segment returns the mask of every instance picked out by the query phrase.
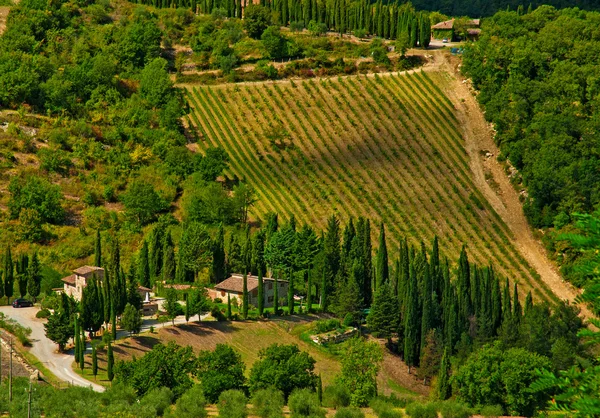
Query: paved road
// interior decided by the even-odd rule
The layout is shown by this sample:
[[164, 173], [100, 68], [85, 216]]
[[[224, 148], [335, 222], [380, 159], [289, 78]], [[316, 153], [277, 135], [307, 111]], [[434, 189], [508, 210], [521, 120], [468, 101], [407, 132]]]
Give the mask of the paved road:
[[25, 327], [31, 328], [32, 332], [30, 338], [32, 345], [31, 352], [41, 362], [58, 378], [74, 385], [88, 387], [100, 392], [104, 391], [104, 387], [81, 377], [72, 370], [71, 365], [74, 360], [73, 354], [57, 353], [57, 345], [46, 337], [43, 325], [44, 321], [34, 317], [38, 310], [36, 307], [26, 308], [20, 308], [16, 309], [9, 306], [1, 306], [0, 309], [5, 315], [15, 320]]

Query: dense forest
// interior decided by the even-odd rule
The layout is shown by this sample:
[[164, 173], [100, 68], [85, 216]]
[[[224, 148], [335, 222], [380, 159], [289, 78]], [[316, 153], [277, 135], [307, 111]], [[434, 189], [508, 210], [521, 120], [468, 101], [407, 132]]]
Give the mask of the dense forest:
[[[552, 227], [563, 232], [570, 232], [574, 213], [588, 213], [597, 209], [600, 202], [599, 186], [598, 129], [600, 92], [598, 88], [599, 70], [600, 33], [598, 29], [599, 13], [573, 9], [557, 10], [548, 6], [543, 6], [529, 13], [500, 12], [485, 22], [481, 39], [465, 48], [463, 70], [473, 81], [474, 87], [480, 90], [479, 100], [485, 109], [487, 119], [493, 123], [497, 132], [496, 139], [505, 158], [518, 169], [528, 193], [524, 198], [524, 211], [534, 227]], [[550, 247], [567, 265], [563, 271], [579, 286], [586, 284], [586, 274], [568, 266], [574, 254], [565, 251], [565, 244], [553, 242]]]
[[459, 16], [482, 17], [490, 16], [499, 11], [511, 10], [516, 11], [519, 7], [527, 9], [528, 7], [535, 8], [544, 5], [549, 5], [558, 8], [576, 7], [588, 10], [592, 10], [598, 7], [597, 1], [593, 0], [535, 0], [531, 1], [511, 0], [442, 0], [416, 0], [412, 2], [416, 7], [423, 10], [438, 11], [444, 14], [452, 16]]

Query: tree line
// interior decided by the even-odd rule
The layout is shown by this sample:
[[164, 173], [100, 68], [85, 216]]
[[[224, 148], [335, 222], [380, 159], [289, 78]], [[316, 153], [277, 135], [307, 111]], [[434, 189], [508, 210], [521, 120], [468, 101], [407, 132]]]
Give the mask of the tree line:
[[178, 7], [190, 8], [201, 13], [209, 14], [216, 10], [222, 10], [227, 17], [250, 18], [265, 14], [255, 11], [261, 6], [269, 14], [265, 17], [275, 25], [288, 26], [311, 29], [317, 25], [323, 25], [325, 29], [344, 34], [350, 32], [366, 35], [373, 35], [388, 39], [405, 39], [409, 47], [419, 46], [428, 47], [431, 35], [431, 23], [428, 12], [417, 12], [411, 3], [384, 3], [380, 0], [374, 4], [366, 0], [355, 1], [337, 0], [318, 1], [314, 0], [263, 0], [257, 5], [247, 4], [245, 0], [243, 6], [241, 0], [139, 0], [138, 3], [161, 8]]

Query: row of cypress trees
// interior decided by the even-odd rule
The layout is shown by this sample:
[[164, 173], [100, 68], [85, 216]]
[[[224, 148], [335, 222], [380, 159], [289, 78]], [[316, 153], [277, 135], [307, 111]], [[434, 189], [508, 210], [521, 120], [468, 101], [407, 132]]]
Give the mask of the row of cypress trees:
[[[343, 34], [348, 32], [363, 31], [368, 35], [374, 35], [388, 39], [397, 39], [405, 36], [408, 47], [421, 46], [428, 47], [431, 34], [431, 22], [427, 12], [416, 12], [411, 3], [384, 3], [380, 0], [374, 4], [367, 0], [260, 0], [260, 5], [271, 10], [273, 23], [278, 25], [287, 26], [294, 22], [308, 28], [311, 21], [319, 24], [323, 24], [329, 29]], [[208, 14], [217, 9], [224, 10], [227, 16], [241, 18], [246, 5], [250, 4], [249, 0], [136, 0], [134, 2], [161, 8], [189, 8], [200, 13]]]

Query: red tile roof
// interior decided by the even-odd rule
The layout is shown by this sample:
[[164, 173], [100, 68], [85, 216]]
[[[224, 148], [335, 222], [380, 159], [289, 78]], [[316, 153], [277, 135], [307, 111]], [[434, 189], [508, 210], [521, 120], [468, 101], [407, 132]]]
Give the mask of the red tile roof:
[[76, 276], [77, 275], [73, 274], [71, 275], [70, 275], [61, 279], [62, 281], [71, 286], [75, 286], [76, 280]]
[[164, 284], [163, 287], [168, 289], [183, 290], [187, 290], [191, 288], [192, 286], [188, 284]]
[[138, 291], [146, 292], [150, 292], [153, 290], [148, 288], [147, 287], [139, 286], [138, 286]]
[[[223, 290], [231, 292], [239, 293], [243, 293], [243, 275], [239, 274], [233, 274], [232, 276], [219, 283], [215, 285], [215, 289]], [[247, 278], [247, 287], [248, 293], [258, 288], [258, 277], [249, 275]], [[264, 277], [262, 281], [274, 281], [273, 278]], [[287, 280], [278, 280], [279, 282], [283, 282], [287, 283]]]
[[454, 20], [452, 19], [453, 20], [449, 20], [441, 22], [440, 22], [432, 26], [432, 29], [439, 30], [448, 30], [453, 29], [453, 24]]
[[104, 269], [100, 267], [92, 266], [83, 266], [72, 271], [75, 273], [82, 276], [86, 276], [91, 273], [93, 273], [97, 271], [104, 271]]

